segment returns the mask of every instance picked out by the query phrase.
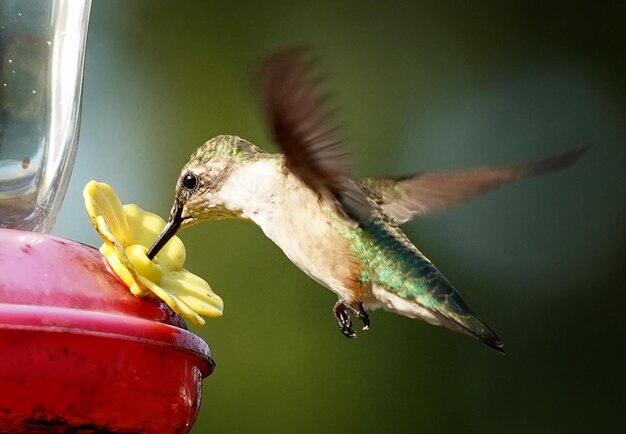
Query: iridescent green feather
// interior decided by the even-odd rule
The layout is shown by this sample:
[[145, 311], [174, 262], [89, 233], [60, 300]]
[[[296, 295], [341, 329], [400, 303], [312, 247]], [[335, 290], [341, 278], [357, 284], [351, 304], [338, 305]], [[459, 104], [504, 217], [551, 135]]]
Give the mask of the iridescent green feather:
[[501, 343], [493, 331], [479, 319], [475, 317], [459, 294], [435, 267], [408, 239], [394, 222], [382, 213], [368, 225], [352, 229], [345, 227], [342, 232], [349, 242], [354, 254], [364, 266], [359, 279], [364, 283], [380, 285], [390, 292], [408, 301], [414, 302], [427, 309], [451, 326], [472, 335], [497, 349], [501, 349]]
[[202, 146], [196, 149], [196, 150], [189, 159], [200, 164], [205, 163], [214, 158], [225, 158], [232, 159], [238, 162], [248, 161], [257, 157], [261, 154], [266, 155], [266, 153], [251, 143], [237, 136], [225, 135], [213, 137]]

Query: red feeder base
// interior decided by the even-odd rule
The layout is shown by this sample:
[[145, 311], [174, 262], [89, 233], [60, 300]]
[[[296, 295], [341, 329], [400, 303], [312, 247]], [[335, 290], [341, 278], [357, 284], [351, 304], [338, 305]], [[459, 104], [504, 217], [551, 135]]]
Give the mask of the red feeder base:
[[50, 433], [188, 433], [199, 411], [202, 378], [210, 375], [214, 366], [207, 344], [195, 335], [184, 329], [184, 322], [164, 304], [134, 297], [108, 270], [104, 259], [97, 250], [77, 243], [45, 235], [0, 229], [0, 432], [25, 433], [45, 432]]

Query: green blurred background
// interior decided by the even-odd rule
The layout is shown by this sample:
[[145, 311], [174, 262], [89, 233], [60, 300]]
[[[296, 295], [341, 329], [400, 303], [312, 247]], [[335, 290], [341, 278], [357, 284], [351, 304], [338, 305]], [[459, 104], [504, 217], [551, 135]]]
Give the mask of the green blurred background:
[[471, 306], [504, 338], [508, 355], [504, 357], [467, 337], [384, 312], [372, 313], [373, 329], [350, 341], [341, 336], [330, 311], [336, 298], [298, 270], [255, 226], [244, 222], [226, 221], [192, 227], [180, 235], [188, 247], [187, 267], [205, 277], [225, 302], [225, 315], [194, 331], [208, 340], [218, 367], [205, 381], [202, 409], [193, 433], [550, 433], [605, 432], [623, 426], [625, 341], [626, 70], [624, 44], [625, 2], [588, 3], [476, 2], [256, 1], [108, 1], [94, 1], [86, 58], [82, 130], [78, 155], [69, 190], [54, 233], [98, 246], [100, 242], [83, 209], [81, 190], [91, 178], [111, 183], [123, 199], [167, 217], [178, 172], [193, 149], [217, 134], [237, 134], [267, 149], [276, 149], [263, 123], [251, 80], [261, 59], [272, 49], [305, 41], [318, 49], [329, 73], [359, 175], [407, 174], [415, 171], [507, 162], [539, 157], [591, 143], [595, 146], [577, 165], [561, 173], [520, 182], [441, 215], [408, 223], [405, 231], [457, 287]]

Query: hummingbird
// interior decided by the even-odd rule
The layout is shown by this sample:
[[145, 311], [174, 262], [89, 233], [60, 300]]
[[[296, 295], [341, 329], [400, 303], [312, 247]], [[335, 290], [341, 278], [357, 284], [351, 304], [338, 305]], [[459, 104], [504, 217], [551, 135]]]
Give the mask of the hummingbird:
[[223, 135], [212, 138], [195, 150], [183, 168], [176, 184], [174, 202], [167, 225], [147, 253], [151, 260], [177, 231], [203, 221], [223, 219], [241, 219], [254, 222], [285, 254], [292, 262], [311, 278], [337, 295], [333, 313], [340, 330], [348, 338], [356, 337], [352, 317], [359, 318], [365, 331], [371, 326], [368, 310], [379, 308], [468, 335], [503, 353], [503, 343], [493, 330], [474, 314], [457, 291], [425, 255], [408, 238], [398, 226], [415, 217], [438, 212], [519, 178], [551, 172], [571, 165], [587, 151], [585, 147], [535, 161], [507, 165], [421, 173], [406, 177], [369, 178], [358, 180], [352, 176], [344, 138], [333, 121], [326, 94], [321, 91], [321, 81], [314, 71], [315, 63], [307, 49], [293, 48], [277, 52], [266, 59], [260, 75], [264, 111], [273, 137], [283, 153], [270, 153], [237, 136]]

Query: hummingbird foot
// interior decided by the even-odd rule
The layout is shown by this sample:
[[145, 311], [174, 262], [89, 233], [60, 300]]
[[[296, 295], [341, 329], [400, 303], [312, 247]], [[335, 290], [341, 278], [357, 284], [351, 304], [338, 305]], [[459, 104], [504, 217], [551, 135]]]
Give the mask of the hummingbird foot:
[[353, 329], [352, 321], [350, 317], [350, 313], [352, 309], [346, 304], [345, 300], [340, 300], [334, 305], [333, 312], [336, 320], [341, 332], [348, 338], [352, 338], [356, 337], [356, 333]]
[[346, 337], [351, 338], [356, 337], [356, 333], [353, 329], [353, 324], [350, 315], [352, 312], [363, 324], [362, 330], [369, 330], [370, 324], [369, 316], [366, 311], [361, 302], [352, 303], [350, 304], [343, 300], [339, 300], [334, 307], [333, 312], [341, 331]]

